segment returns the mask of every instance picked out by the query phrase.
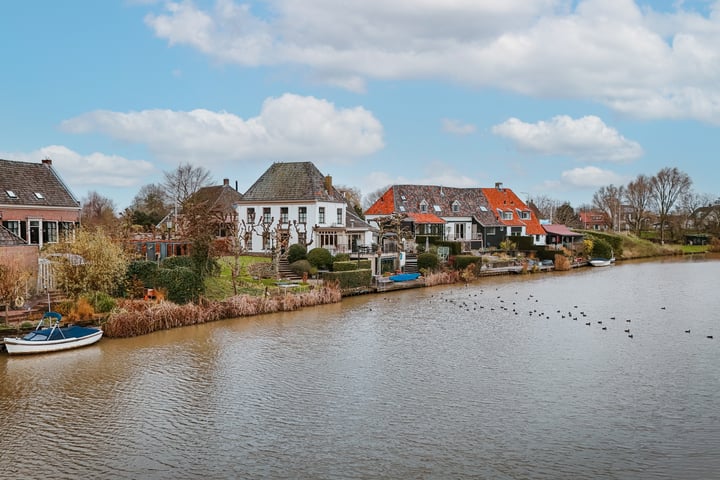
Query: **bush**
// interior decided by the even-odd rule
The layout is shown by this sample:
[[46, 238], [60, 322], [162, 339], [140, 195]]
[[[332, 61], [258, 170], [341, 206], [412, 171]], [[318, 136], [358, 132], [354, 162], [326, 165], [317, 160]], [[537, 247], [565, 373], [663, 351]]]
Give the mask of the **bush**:
[[350, 255], [347, 253], [339, 253], [333, 258], [333, 263], [336, 262], [341, 262], [350, 261], [351, 259]]
[[175, 303], [181, 304], [189, 302], [198, 298], [203, 291], [203, 284], [202, 279], [193, 269], [185, 267], [178, 267], [170, 269], [164, 268], [158, 270], [157, 275], [156, 288], [161, 288], [167, 290], [167, 299]]
[[296, 275], [302, 275], [305, 273], [309, 274], [313, 274], [318, 271], [312, 266], [308, 260], [303, 259], [297, 261], [290, 264], [289, 267]]
[[593, 245], [591, 253], [591, 257], [610, 258], [613, 254], [613, 249], [608, 241], [600, 237], [596, 237], [593, 241]]
[[337, 282], [340, 289], [351, 289], [370, 286], [372, 279], [372, 273], [370, 269], [359, 270], [336, 272], [327, 272], [323, 274], [323, 281], [331, 283]]
[[349, 271], [361, 269], [371, 269], [371, 264], [370, 260], [366, 259], [361, 260], [341, 261], [337, 261], [337, 260], [333, 262], [333, 271]]
[[454, 261], [453, 266], [455, 270], [464, 270], [469, 266], [478, 264], [481, 258], [476, 256], [470, 255], [458, 255], [454, 257]]
[[289, 263], [293, 263], [299, 260], [306, 259], [307, 254], [307, 250], [305, 246], [298, 244], [292, 244], [288, 249], [287, 257]]
[[136, 261], [129, 264], [126, 275], [126, 290], [130, 289], [130, 286], [135, 280], [139, 280], [145, 287], [150, 288], [154, 287], [156, 272], [157, 274], [158, 267], [157, 263], [152, 261]]
[[426, 252], [419, 255], [417, 261], [418, 269], [422, 271], [426, 270], [428, 271], [432, 271], [437, 269], [439, 265], [439, 259], [437, 255], [433, 253]]
[[311, 265], [318, 269], [328, 269], [331, 267], [333, 259], [330, 251], [322, 247], [318, 247], [313, 249], [309, 251], [307, 255], [307, 259]]
[[174, 268], [178, 267], [189, 268], [193, 268], [193, 259], [189, 256], [174, 256], [172, 257], [168, 257], [162, 260], [161, 265], [162, 268]]
[[103, 292], [95, 292], [86, 297], [96, 313], [108, 313], [112, 311], [116, 306], [116, 302], [114, 298], [107, 294]]

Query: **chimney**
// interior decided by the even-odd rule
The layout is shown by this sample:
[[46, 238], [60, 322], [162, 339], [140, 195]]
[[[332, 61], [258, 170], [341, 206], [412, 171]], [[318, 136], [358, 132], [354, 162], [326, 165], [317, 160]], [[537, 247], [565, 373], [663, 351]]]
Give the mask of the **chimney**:
[[503, 183], [501, 182], [496, 182], [495, 184], [495, 188], [500, 191], [502, 191], [503, 190], [502, 185], [503, 187]]
[[235, 190], [238, 191], [238, 182], [236, 179], [235, 184]]
[[325, 187], [326, 191], [330, 194], [332, 191], [333, 186], [332, 183], [332, 176], [328, 175], [326, 176], [325, 177]]
[[44, 158], [46, 159], [42, 159], [42, 164], [48, 166], [52, 166], [52, 160], [49, 158]]
[[227, 178], [223, 179], [223, 186], [229, 186], [229, 180], [230, 179]]

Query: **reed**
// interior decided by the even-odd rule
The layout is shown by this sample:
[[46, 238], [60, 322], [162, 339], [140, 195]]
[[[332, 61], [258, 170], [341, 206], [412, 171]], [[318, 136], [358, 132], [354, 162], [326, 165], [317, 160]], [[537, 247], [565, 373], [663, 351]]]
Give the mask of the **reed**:
[[112, 313], [103, 326], [104, 336], [117, 338], [130, 337], [147, 334], [155, 331], [233, 318], [285, 311], [292, 311], [311, 306], [340, 302], [342, 298], [340, 289], [334, 284], [302, 293], [264, 296], [239, 295], [221, 301], [179, 305], [166, 301], [156, 303], [137, 300], [126, 300], [120, 303], [116, 312]]
[[457, 271], [442, 271], [440, 272], [435, 272], [425, 275], [425, 286], [427, 287], [445, 284], [450, 284], [457, 283], [460, 279], [460, 273]]

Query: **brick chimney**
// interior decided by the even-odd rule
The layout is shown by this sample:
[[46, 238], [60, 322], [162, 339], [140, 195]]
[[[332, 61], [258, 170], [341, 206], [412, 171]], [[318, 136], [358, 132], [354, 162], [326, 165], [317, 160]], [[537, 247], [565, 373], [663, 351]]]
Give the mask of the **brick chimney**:
[[501, 182], [496, 182], [495, 184], [495, 188], [500, 191], [504, 190], [503, 189], [503, 183]]
[[229, 186], [229, 180], [230, 179], [227, 178], [223, 179], [223, 186]]
[[46, 159], [42, 159], [42, 164], [48, 166], [52, 166], [52, 159], [48, 158], [44, 158]]
[[326, 176], [325, 177], [325, 187], [326, 191], [330, 194], [332, 191], [333, 186], [332, 183], [332, 176], [328, 175]]

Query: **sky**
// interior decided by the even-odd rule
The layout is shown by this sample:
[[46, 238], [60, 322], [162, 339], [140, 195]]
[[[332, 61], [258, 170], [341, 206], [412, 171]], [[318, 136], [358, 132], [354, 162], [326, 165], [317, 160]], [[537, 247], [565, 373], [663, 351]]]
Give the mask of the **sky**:
[[578, 0], [206, 0], [184, 1], [122, 0], [28, 0], [3, 3], [0, 23], [0, 158], [36, 163], [48, 157], [79, 201], [93, 191], [113, 200], [118, 212], [129, 206], [143, 185], [162, 182], [165, 174], [186, 163], [207, 168], [215, 185], [227, 178], [242, 193], [274, 162], [311, 161], [337, 185], [358, 188], [363, 196], [393, 184], [428, 184], [455, 187], [492, 187], [499, 181], [525, 199], [543, 196], [578, 207], [589, 203], [599, 187], [626, 184], [641, 174], [652, 176], [665, 167], [677, 167], [691, 177], [695, 193], [720, 196], [720, 167], [715, 161], [720, 148], [720, 1]]

